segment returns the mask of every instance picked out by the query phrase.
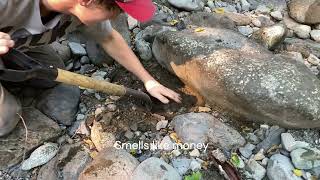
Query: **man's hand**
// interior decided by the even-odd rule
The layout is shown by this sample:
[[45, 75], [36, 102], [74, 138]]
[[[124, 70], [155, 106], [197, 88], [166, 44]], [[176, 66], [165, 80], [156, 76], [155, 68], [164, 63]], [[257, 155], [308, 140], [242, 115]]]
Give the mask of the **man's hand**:
[[14, 47], [14, 42], [11, 38], [10, 35], [2, 32], [0, 32], [0, 55], [6, 54], [9, 50], [9, 49]]
[[150, 80], [145, 83], [145, 87], [149, 94], [161, 101], [161, 102], [166, 104], [169, 103], [169, 99], [171, 99], [178, 103], [181, 103], [181, 98], [179, 94], [173, 91], [172, 90], [165, 87], [156, 81], [154, 80]]

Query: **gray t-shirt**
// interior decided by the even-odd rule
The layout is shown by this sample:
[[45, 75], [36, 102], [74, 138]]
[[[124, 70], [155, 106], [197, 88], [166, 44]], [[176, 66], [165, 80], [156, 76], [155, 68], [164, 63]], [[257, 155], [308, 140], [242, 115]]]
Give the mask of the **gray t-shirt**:
[[71, 15], [60, 14], [55, 17], [45, 24], [42, 23], [40, 12], [40, 0], [0, 0], [0, 32], [4, 32], [10, 34], [12, 38], [16, 41], [15, 47], [21, 50], [26, 50], [35, 47], [44, 45], [52, 42], [63, 36], [67, 33], [73, 31], [77, 29], [86, 33], [92, 33], [102, 38], [108, 34], [112, 29], [110, 22], [107, 20], [88, 27], [83, 24], [75, 17]]

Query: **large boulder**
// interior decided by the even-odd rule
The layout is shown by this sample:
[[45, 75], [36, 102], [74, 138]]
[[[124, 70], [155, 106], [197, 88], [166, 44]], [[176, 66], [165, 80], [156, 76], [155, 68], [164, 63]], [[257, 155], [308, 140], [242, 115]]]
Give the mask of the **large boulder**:
[[242, 118], [253, 121], [265, 122], [293, 128], [312, 128], [320, 126], [320, 97], [319, 93], [320, 87], [320, 81], [302, 64], [291, 60], [276, 56], [262, 46], [232, 30], [217, 28], [206, 28], [201, 32], [197, 32], [192, 28], [183, 31], [175, 32], [167, 32], [157, 36], [153, 44], [153, 53], [159, 63], [175, 74], [186, 84], [195, 90], [205, 98], [209, 104], [219, 106]]
[[296, 20], [297, 21], [304, 24], [316, 24], [320, 23], [320, 0], [293, 0], [288, 4], [290, 16]]

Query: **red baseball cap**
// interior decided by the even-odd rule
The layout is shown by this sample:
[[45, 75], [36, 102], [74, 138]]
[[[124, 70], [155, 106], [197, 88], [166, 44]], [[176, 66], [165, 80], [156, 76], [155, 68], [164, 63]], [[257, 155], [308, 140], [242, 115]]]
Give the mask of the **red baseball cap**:
[[150, 0], [115, 0], [115, 1], [121, 9], [134, 18], [141, 22], [145, 22], [151, 19], [152, 19], [153, 16], [155, 12], [156, 8], [152, 1]]

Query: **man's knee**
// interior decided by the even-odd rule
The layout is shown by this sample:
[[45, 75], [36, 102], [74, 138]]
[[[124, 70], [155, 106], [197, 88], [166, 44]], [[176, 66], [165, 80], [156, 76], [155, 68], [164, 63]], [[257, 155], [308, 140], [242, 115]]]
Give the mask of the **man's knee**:
[[0, 137], [6, 135], [12, 131], [15, 127], [19, 121], [19, 117], [18, 113], [21, 113], [21, 107], [20, 103], [16, 100], [16, 98], [4, 89], [0, 83]]

